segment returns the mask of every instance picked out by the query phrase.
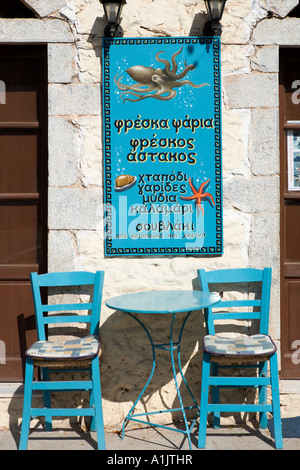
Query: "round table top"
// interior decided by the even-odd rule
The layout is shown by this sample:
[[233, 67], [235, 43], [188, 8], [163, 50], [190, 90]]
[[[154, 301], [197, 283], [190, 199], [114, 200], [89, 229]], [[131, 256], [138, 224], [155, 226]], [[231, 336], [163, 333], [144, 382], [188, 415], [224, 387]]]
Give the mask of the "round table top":
[[200, 291], [184, 290], [162, 290], [160, 291], [152, 291], [132, 293], [118, 296], [107, 300], [106, 305], [111, 308], [120, 311], [135, 313], [152, 314], [160, 314], [184, 312], [197, 310], [209, 307], [219, 302], [220, 298], [219, 294]]

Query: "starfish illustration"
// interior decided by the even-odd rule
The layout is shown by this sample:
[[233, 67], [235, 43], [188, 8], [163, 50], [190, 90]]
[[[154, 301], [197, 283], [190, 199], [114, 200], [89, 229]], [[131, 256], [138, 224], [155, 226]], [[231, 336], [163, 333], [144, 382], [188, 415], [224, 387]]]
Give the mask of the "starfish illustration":
[[199, 208], [201, 209], [203, 216], [204, 214], [204, 210], [201, 204], [203, 198], [209, 197], [214, 205], [215, 205], [215, 203], [212, 195], [211, 194], [206, 192], [204, 194], [203, 191], [204, 187], [209, 183], [210, 179], [209, 179], [201, 184], [199, 190], [196, 189], [193, 184], [191, 178], [189, 178], [189, 183], [192, 190], [193, 191], [193, 195], [188, 197], [180, 196], [182, 200], [183, 199], [187, 200], [191, 200], [195, 199], [197, 211], [197, 215], [199, 215], [199, 211], [198, 213]]

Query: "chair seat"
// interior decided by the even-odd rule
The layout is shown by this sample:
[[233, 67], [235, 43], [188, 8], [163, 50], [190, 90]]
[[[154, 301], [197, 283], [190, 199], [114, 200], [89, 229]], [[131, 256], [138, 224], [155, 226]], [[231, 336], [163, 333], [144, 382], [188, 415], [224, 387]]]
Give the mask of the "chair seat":
[[67, 359], [82, 359], [93, 358], [99, 353], [100, 345], [99, 336], [90, 335], [85, 337], [72, 340], [58, 341], [38, 341], [31, 346], [26, 352], [26, 355], [35, 359], [56, 360]]
[[268, 335], [260, 334], [250, 336], [236, 337], [237, 338], [214, 335], [206, 335], [203, 340], [203, 348], [209, 355], [218, 355], [234, 357], [239, 356], [248, 356], [271, 355], [277, 350], [275, 345], [272, 340]]

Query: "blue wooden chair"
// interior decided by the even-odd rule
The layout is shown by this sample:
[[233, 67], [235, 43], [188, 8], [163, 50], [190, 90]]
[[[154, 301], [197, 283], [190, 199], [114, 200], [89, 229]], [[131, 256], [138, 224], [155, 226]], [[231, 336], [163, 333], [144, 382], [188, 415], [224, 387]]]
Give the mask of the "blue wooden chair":
[[[30, 277], [34, 303], [38, 340], [26, 352], [23, 416], [19, 449], [24, 451], [27, 447], [31, 417], [45, 416], [46, 424], [46, 430], [52, 430], [52, 416], [91, 416], [91, 430], [97, 431], [97, 439], [98, 449], [105, 450], [105, 445], [99, 365], [99, 356], [101, 349], [99, 337], [99, 325], [104, 275], [102, 270], [95, 273], [83, 272], [49, 273], [39, 275], [33, 272]], [[76, 391], [74, 390], [89, 391], [90, 397], [89, 408], [51, 408], [51, 393], [57, 391]], [[72, 328], [76, 327], [76, 322], [80, 338], [73, 339], [46, 341], [46, 329], [49, 324], [55, 324], [56, 329], [60, 323], [59, 331], [67, 324], [72, 324]], [[43, 303], [44, 293], [45, 288], [56, 288], [52, 292], [56, 295], [61, 291], [73, 294], [77, 293], [80, 298], [77, 303], [63, 303], [47, 304]], [[49, 379], [50, 373], [64, 370], [66, 377], [71, 370], [74, 374], [74, 370], [89, 370], [89, 380], [70, 380], [57, 381]], [[44, 408], [32, 408], [32, 393], [36, 390], [42, 391], [44, 403]], [[34, 366], [39, 367], [41, 380], [34, 380]], [[86, 294], [87, 289], [90, 302], [82, 301], [82, 295]], [[89, 333], [87, 336], [83, 326], [83, 322], [89, 326]]]
[[[282, 436], [277, 355], [276, 347], [268, 333], [271, 281], [271, 268], [259, 269], [246, 269], [239, 269], [219, 270], [207, 272], [203, 269], [198, 270], [198, 278], [202, 290], [222, 293], [222, 300], [213, 308], [205, 309], [205, 315], [207, 334], [203, 340], [203, 356], [198, 447], [204, 449], [206, 440], [207, 414], [212, 411], [214, 427], [220, 427], [220, 412], [259, 412], [261, 428], [267, 428], [267, 412], [273, 412], [275, 442], [276, 448], [283, 448]], [[259, 388], [259, 404], [220, 404], [219, 388], [234, 388], [236, 387], [245, 388], [252, 387]], [[231, 334], [226, 336], [215, 330], [218, 325], [227, 331], [234, 332], [232, 326], [228, 324], [228, 320], [248, 320], [248, 318], [259, 322], [258, 334], [235, 336]], [[249, 371], [248, 367], [255, 367], [258, 372], [253, 376], [236, 376], [227, 371], [225, 376], [221, 372], [222, 367], [234, 371], [230, 368], [241, 368]], [[267, 404], [267, 386], [271, 386], [272, 394], [272, 404]], [[237, 300], [237, 291], [247, 293], [242, 300]], [[227, 301], [225, 298], [224, 291], [235, 292]], [[211, 399], [209, 403], [209, 392], [211, 388]], [[222, 320], [222, 326], [216, 320]]]

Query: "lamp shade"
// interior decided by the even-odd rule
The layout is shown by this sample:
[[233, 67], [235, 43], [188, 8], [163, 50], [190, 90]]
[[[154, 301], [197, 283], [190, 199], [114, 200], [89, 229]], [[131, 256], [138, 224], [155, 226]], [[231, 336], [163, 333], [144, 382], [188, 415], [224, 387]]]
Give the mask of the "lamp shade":
[[123, 6], [126, 2], [126, 0], [115, 0], [111, 1], [107, 0], [100, 0], [100, 2], [103, 6], [106, 19], [107, 23], [113, 25], [115, 25], [119, 23], [120, 18]]
[[226, 1], [227, 0], [205, 0], [205, 2], [208, 14], [209, 14], [210, 20], [218, 22], [221, 20], [223, 13]]

